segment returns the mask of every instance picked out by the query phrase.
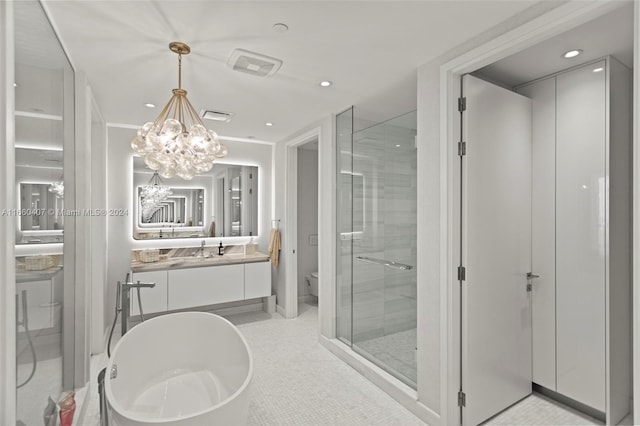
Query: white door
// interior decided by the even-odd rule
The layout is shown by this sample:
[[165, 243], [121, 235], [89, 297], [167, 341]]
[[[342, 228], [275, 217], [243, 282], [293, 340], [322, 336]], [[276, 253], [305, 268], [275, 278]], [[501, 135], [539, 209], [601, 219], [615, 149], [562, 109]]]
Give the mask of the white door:
[[466, 99], [466, 110], [463, 114], [463, 139], [466, 143], [466, 155], [462, 157], [462, 264], [466, 269], [466, 276], [462, 284], [462, 390], [466, 396], [461, 419], [464, 425], [478, 424], [530, 394], [532, 389], [531, 306], [526, 277], [531, 267], [531, 102], [528, 98], [468, 75], [463, 77], [463, 95]]

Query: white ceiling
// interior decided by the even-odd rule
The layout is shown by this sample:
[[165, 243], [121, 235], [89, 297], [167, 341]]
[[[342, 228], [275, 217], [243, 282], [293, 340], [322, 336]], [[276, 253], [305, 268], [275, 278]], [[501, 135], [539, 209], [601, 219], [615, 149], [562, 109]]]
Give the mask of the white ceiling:
[[[616, 58], [630, 68], [633, 67], [633, 2], [620, 2], [621, 7], [605, 15], [549, 39], [479, 70], [477, 74], [484, 78], [506, 86], [511, 87], [537, 79], [577, 65], [610, 55]], [[575, 49], [580, 49], [584, 52], [575, 58], [567, 59], [562, 57], [563, 53]]]
[[[177, 84], [177, 56], [167, 49], [170, 41], [184, 41], [192, 47], [192, 53], [183, 58], [183, 85], [196, 109], [213, 109], [235, 113], [232, 122], [225, 124], [206, 121], [208, 127], [226, 136], [278, 141], [322, 118], [356, 104], [356, 114], [367, 115], [366, 119], [380, 121], [416, 109], [416, 70], [418, 66], [533, 5], [536, 1], [484, 0], [450, 1], [161, 1], [44, 1], [76, 70], [86, 72], [104, 117], [108, 122], [140, 125], [155, 118]], [[282, 59], [283, 67], [272, 77], [262, 78], [234, 71], [225, 64], [235, 47]], [[277, 33], [271, 27], [277, 23], [285, 23], [289, 28], [288, 33]], [[322, 88], [317, 84], [324, 79], [334, 81], [332, 88]], [[157, 104], [155, 111], [142, 106], [145, 101]], [[275, 123], [271, 128], [265, 122]]]

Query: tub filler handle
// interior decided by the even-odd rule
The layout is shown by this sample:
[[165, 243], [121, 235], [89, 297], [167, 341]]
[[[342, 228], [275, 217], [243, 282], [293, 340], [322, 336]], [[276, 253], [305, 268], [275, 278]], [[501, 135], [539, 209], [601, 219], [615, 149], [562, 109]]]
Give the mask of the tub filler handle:
[[114, 379], [116, 378], [118, 373], [117, 364], [113, 364], [110, 371], [110, 379]]

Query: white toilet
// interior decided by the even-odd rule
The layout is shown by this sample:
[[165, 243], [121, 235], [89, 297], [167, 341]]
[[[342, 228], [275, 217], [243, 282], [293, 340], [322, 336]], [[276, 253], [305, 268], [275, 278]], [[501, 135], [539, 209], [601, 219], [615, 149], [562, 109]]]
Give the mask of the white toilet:
[[309, 287], [309, 293], [314, 296], [318, 297], [318, 272], [313, 272], [310, 274], [305, 276], [305, 278]]

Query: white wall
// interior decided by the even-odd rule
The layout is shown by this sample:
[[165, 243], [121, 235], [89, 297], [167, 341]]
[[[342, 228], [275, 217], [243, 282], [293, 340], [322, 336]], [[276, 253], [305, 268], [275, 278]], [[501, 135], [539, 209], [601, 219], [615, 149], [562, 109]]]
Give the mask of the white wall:
[[297, 234], [298, 288], [298, 299], [302, 299], [309, 294], [308, 285], [305, 276], [318, 270], [318, 245], [310, 243], [309, 237], [318, 233], [318, 151], [303, 149], [301, 146], [298, 150], [298, 182]]
[[[107, 230], [108, 236], [107, 298], [105, 316], [110, 319], [105, 325], [109, 326], [113, 318], [115, 305], [116, 285], [118, 280], [123, 281], [130, 268], [131, 251], [147, 248], [182, 247], [198, 246], [203, 239], [134, 240], [132, 236], [133, 224], [134, 183], [133, 178], [133, 153], [129, 143], [136, 133], [137, 129], [120, 127], [108, 125], [107, 172], [108, 209], [125, 209], [129, 214], [122, 216], [108, 216]], [[226, 162], [259, 167], [258, 212], [258, 236], [253, 240], [259, 244], [259, 251], [266, 253], [267, 251], [272, 204], [272, 144], [260, 142], [248, 142], [221, 139], [228, 148], [229, 154], [221, 161]], [[250, 237], [228, 237], [223, 239], [223, 245], [242, 244], [249, 241]], [[221, 238], [205, 238], [207, 245], [217, 245]]]

